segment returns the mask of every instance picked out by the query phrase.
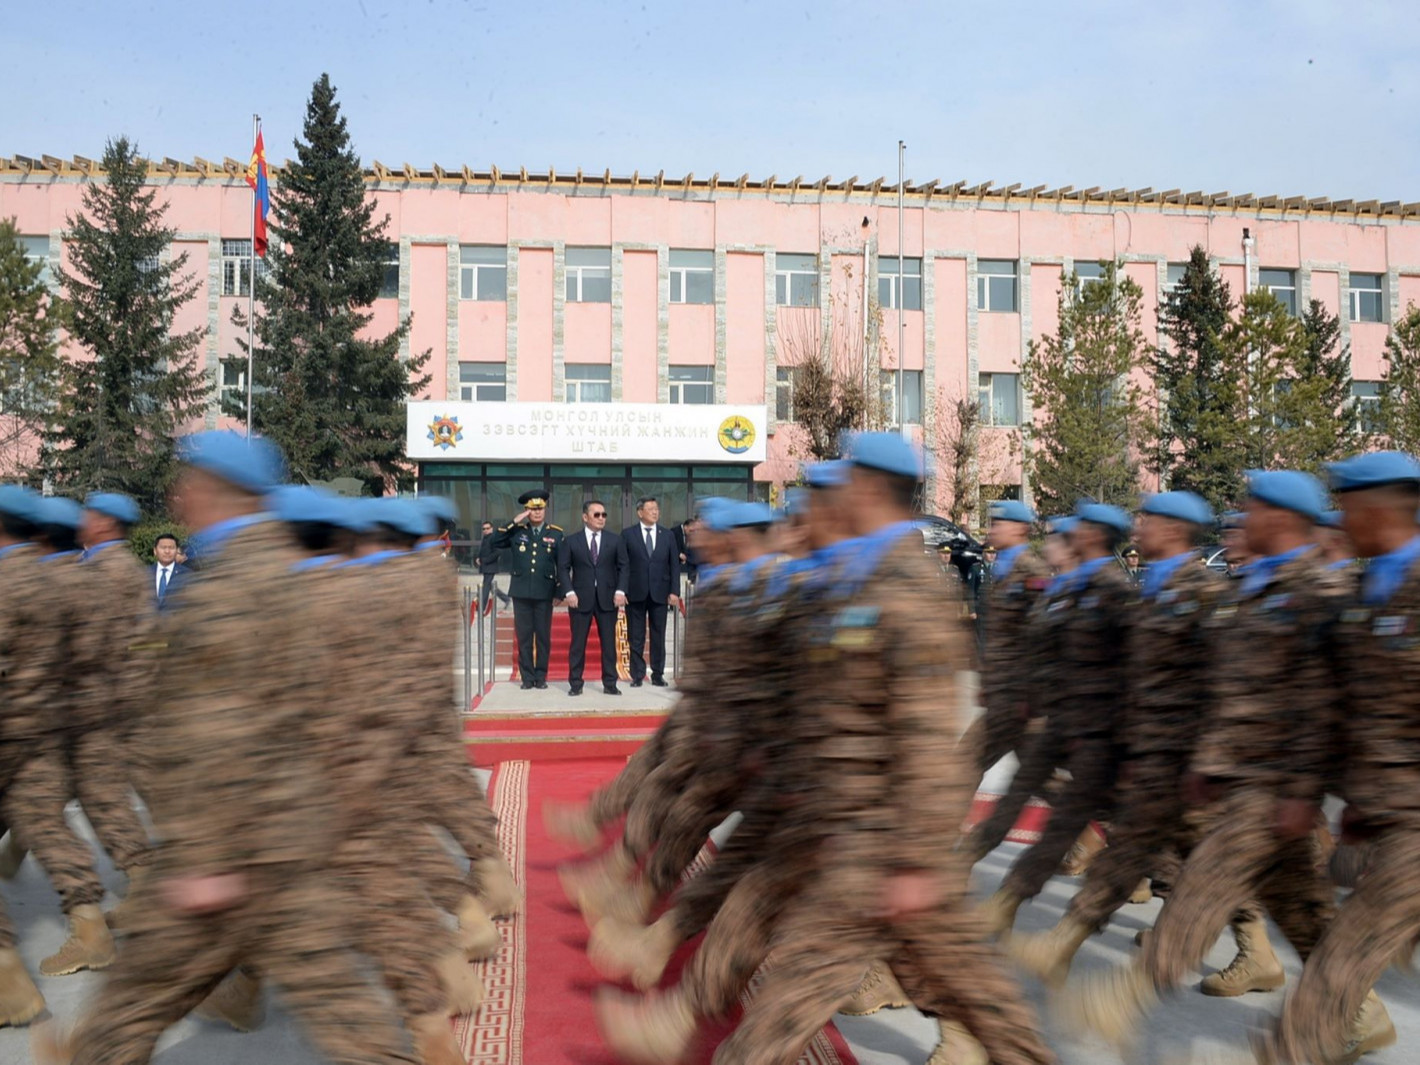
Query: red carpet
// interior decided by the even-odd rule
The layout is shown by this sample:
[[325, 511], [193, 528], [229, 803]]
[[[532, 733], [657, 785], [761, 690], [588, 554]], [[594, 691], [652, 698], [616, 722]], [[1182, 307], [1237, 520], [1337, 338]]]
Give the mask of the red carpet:
[[[503, 762], [497, 767], [490, 795], [500, 820], [500, 838], [527, 896], [525, 912], [504, 925], [504, 947], [499, 957], [481, 966], [489, 995], [476, 1018], [460, 1018], [455, 1028], [470, 1065], [616, 1065], [597, 1033], [592, 996], [600, 981], [585, 955], [587, 932], [579, 914], [564, 898], [556, 872], [558, 865], [575, 854], [547, 838], [539, 808], [547, 798], [569, 801], [582, 800], [621, 769], [624, 758], [541, 763]], [[799, 1065], [855, 1065], [855, 1059], [835, 1029], [829, 1027], [804, 1054]], [[693, 1065], [707, 1065], [719, 1033], [708, 1033], [704, 1053]]]

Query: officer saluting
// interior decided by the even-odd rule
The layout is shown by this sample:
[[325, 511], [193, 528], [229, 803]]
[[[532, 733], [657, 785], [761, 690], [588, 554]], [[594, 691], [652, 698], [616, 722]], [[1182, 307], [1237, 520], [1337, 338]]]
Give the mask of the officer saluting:
[[495, 548], [512, 552], [512, 573], [510, 589], [513, 605], [522, 689], [547, 689], [546, 675], [550, 648], [550, 636], [553, 601], [562, 597], [557, 581], [557, 558], [564, 534], [560, 527], [545, 522], [548, 492], [540, 489], [523, 493], [518, 500], [526, 509], [516, 516], [512, 523], [494, 534]]

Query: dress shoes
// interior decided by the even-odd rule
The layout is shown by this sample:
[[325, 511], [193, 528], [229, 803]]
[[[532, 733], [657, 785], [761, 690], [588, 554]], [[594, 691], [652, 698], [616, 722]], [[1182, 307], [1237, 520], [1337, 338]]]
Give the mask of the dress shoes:
[[520, 690], [532, 690], [534, 687], [534, 682], [530, 680], [524, 679], [520, 685]]
[[667, 682], [662, 678], [652, 677], [651, 682], [652, 686], [661, 687], [668, 687]]
[[548, 683], [544, 680], [538, 680], [534, 682], [534, 687], [539, 690], [544, 690], [548, 688]]
[[620, 689], [614, 685], [605, 685], [603, 688], [603, 693], [607, 695], [615, 695], [619, 696], [621, 693]]
[[573, 697], [582, 695], [583, 688], [579, 687], [569, 689], [568, 695]]
[[641, 687], [643, 683], [641, 679], [634, 679], [630, 681], [630, 687], [635, 688]]

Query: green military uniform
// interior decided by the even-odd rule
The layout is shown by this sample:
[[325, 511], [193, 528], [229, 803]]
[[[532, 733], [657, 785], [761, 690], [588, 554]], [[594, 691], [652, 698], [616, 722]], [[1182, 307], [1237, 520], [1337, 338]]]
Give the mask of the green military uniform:
[[[513, 601], [519, 665], [523, 688], [545, 688], [550, 645], [552, 603], [561, 593], [557, 578], [557, 558], [564, 535], [563, 529], [553, 524], [512, 523], [494, 533], [494, 544], [500, 550], [509, 550], [512, 558], [510, 592]], [[522, 494], [518, 502], [531, 509], [540, 504], [545, 509], [547, 493], [541, 489]]]

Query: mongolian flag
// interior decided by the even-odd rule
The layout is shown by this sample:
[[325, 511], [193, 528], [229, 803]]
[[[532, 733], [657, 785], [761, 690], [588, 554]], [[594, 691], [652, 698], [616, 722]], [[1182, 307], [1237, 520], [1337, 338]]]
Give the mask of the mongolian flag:
[[268, 245], [266, 219], [270, 204], [266, 160], [262, 133], [258, 130], [253, 151], [245, 179], [254, 191], [254, 249], [256, 255], [265, 257]]

